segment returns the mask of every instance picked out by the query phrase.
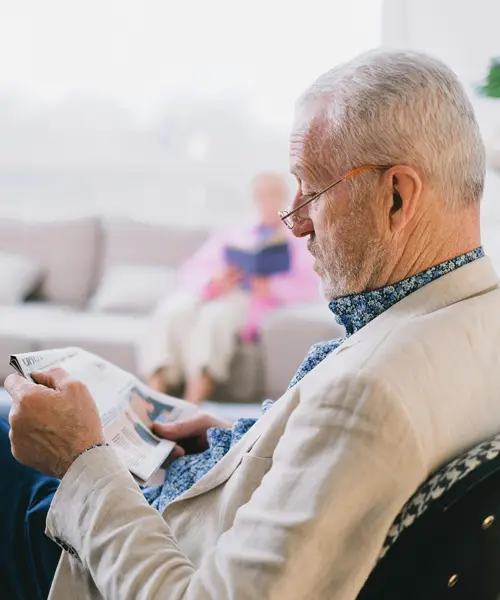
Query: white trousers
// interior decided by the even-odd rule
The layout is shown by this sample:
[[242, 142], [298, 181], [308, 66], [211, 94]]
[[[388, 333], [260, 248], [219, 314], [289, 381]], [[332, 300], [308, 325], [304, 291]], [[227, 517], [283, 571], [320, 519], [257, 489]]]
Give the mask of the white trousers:
[[229, 377], [229, 368], [238, 343], [238, 335], [245, 322], [249, 305], [249, 295], [240, 290], [236, 290], [222, 297], [207, 302], [186, 293], [177, 293], [169, 297], [158, 306], [153, 315], [138, 349], [138, 360], [141, 374], [147, 378], [160, 368], [166, 368], [169, 384], [176, 385], [200, 375], [205, 371], [218, 383], [224, 383]]

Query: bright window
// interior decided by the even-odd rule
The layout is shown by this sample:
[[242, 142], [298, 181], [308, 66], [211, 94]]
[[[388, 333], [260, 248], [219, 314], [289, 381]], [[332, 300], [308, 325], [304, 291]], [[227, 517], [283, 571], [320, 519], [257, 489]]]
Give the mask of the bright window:
[[90, 0], [71, 2], [64, 0], [20, 0], [2, 3], [0, 26], [0, 129], [0, 204], [20, 207], [42, 202], [47, 206], [81, 206], [106, 212], [150, 212], [163, 218], [181, 218], [187, 208], [196, 208], [200, 219], [223, 215], [229, 219], [241, 211], [247, 179], [259, 168], [287, 169], [287, 139], [295, 98], [317, 75], [360, 52], [380, 44], [382, 0], [309, 0], [300, 3], [287, 0], [255, 0], [246, 3], [233, 0], [118, 0]]

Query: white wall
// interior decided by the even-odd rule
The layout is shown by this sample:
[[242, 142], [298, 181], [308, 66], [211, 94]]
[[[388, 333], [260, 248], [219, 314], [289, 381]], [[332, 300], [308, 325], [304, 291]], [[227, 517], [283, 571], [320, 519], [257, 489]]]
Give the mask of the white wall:
[[484, 72], [485, 64], [491, 56], [500, 54], [499, 28], [500, 18], [500, 1], [492, 0], [384, 0], [383, 35], [384, 44], [400, 46], [405, 45], [433, 53], [449, 63], [464, 80], [474, 80]]
[[[398, 47], [408, 47], [430, 53], [442, 59], [452, 67], [462, 80], [471, 94], [478, 113], [478, 119], [486, 129], [494, 116], [484, 101], [474, 94], [474, 87], [484, 79], [490, 58], [500, 55], [500, 0], [385, 0], [383, 20], [383, 44]], [[500, 102], [497, 109], [500, 116]]]
[[[462, 80], [472, 100], [484, 138], [488, 139], [500, 124], [500, 101], [481, 98], [474, 89], [485, 77], [490, 59], [495, 56], [500, 56], [500, 0], [384, 0], [382, 36], [383, 45], [391, 47], [409, 48], [430, 53], [443, 60], [451, 66]], [[483, 207], [483, 237], [486, 248], [493, 256], [500, 267], [500, 174], [488, 172]]]

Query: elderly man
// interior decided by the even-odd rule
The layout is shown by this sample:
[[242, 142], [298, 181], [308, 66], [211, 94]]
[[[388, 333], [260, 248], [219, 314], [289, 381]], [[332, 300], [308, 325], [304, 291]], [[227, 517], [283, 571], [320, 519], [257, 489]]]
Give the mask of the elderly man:
[[[346, 337], [314, 345], [285, 393], [256, 423], [246, 421], [208, 432], [209, 449], [192, 459], [187, 456], [174, 461], [160, 490], [143, 494], [110, 447], [106, 447], [94, 404], [86, 389], [59, 372], [40, 376], [38, 386], [13, 375], [6, 384], [13, 397], [10, 437], [14, 456], [21, 462], [62, 481], [46, 478], [51, 502], [46, 533], [64, 549], [51, 589], [51, 599], [190, 600], [223, 599], [354, 600], [375, 564], [388, 529], [404, 503], [424, 479], [445, 461], [500, 430], [498, 395], [500, 388], [500, 295], [498, 279], [480, 245], [479, 208], [484, 176], [484, 150], [472, 109], [455, 75], [444, 64], [420, 54], [382, 52], [366, 55], [323, 75], [300, 99], [291, 140], [291, 167], [299, 185], [293, 208], [281, 217], [296, 236], [306, 238], [335, 318], [345, 325]], [[51, 570], [34, 551], [43, 547], [39, 536], [24, 531], [14, 543], [24, 545], [25, 578], [45, 575]], [[156, 430], [171, 438], [204, 434], [213, 421], [202, 415], [193, 421]], [[41, 475], [35, 474], [33, 486], [40, 485]]]

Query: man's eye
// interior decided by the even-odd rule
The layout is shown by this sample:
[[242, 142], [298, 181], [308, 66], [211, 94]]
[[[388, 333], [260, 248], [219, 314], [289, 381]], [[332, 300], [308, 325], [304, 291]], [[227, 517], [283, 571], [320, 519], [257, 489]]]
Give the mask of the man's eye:
[[306, 193], [302, 193], [300, 197], [302, 201], [306, 201], [315, 196], [317, 194], [314, 192], [310, 192]]

